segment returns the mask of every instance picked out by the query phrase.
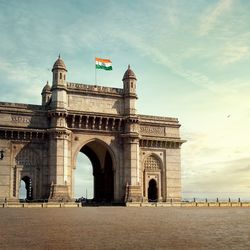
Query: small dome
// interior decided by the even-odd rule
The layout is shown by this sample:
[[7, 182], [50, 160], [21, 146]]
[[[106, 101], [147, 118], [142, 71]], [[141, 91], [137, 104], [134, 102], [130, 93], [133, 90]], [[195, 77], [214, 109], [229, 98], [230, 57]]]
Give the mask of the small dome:
[[42, 93], [47, 92], [51, 92], [51, 88], [48, 82], [48, 80], [42, 91]]
[[54, 63], [52, 71], [55, 69], [65, 69], [63, 70], [67, 71], [64, 61], [60, 58], [60, 54], [59, 56], [55, 63]]
[[135, 73], [130, 69], [130, 65], [128, 65], [128, 68], [124, 74], [123, 79], [121, 80], [129, 79], [133, 79], [137, 80], [136, 77]]

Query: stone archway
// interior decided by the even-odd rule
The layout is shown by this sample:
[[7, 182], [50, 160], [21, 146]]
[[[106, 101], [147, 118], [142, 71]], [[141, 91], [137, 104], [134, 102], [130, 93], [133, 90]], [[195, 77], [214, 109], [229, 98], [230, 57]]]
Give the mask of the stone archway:
[[89, 142], [83, 146], [80, 150], [80, 152], [86, 155], [89, 159], [92, 165], [93, 169], [94, 189], [93, 200], [97, 202], [105, 201], [106, 202], [110, 202], [114, 200], [114, 164], [109, 150], [107, 146], [97, 140]]

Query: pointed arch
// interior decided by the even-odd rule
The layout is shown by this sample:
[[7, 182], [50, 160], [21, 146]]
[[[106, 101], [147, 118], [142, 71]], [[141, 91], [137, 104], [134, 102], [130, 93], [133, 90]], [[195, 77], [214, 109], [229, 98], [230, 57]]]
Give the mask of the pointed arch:
[[76, 161], [78, 153], [79, 153], [84, 146], [92, 142], [94, 142], [98, 143], [107, 149], [108, 152], [110, 153], [113, 164], [113, 171], [116, 171], [117, 162], [114, 151], [112, 149], [107, 143], [102, 140], [98, 138], [92, 138], [86, 141], [85, 141], [78, 146], [73, 154], [73, 167], [77, 166], [76, 165]]

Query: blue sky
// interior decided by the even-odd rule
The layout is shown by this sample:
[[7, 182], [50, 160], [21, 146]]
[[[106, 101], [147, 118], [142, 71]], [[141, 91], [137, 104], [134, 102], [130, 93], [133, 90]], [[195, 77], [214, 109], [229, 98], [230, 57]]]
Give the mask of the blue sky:
[[208, 0], [185, 1], [164, 0], [90, 1], [36, 0], [11, 1], [0, 0], [0, 82], [1, 86], [0, 101], [41, 104], [40, 92], [48, 79], [51, 83], [51, 68], [59, 53], [67, 64], [69, 81], [94, 84], [94, 56], [111, 58], [114, 70], [110, 72], [98, 71], [98, 85], [122, 87], [122, 77], [129, 63], [137, 76], [138, 80], [138, 113], [178, 117], [182, 125], [181, 130], [181, 137], [189, 141], [182, 146], [182, 171], [183, 197], [241, 197], [250, 200], [250, 145], [249, 141], [250, 113], [250, 72], [249, 68], [250, 62], [250, 0]]

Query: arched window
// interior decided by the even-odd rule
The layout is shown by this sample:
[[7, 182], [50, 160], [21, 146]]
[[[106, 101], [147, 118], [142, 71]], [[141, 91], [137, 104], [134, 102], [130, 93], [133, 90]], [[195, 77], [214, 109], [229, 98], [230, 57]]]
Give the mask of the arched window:
[[62, 73], [60, 73], [60, 79], [62, 79]]

